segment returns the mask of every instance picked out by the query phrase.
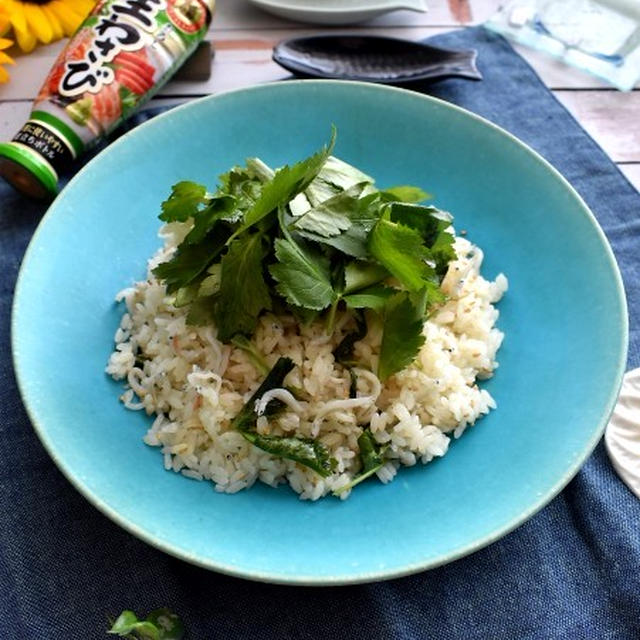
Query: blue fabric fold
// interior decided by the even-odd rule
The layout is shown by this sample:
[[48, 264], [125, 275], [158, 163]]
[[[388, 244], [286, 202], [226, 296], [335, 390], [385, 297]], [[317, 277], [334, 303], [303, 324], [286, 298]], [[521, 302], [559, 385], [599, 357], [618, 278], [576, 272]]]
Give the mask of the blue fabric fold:
[[[494, 544], [454, 563], [418, 575], [377, 584], [321, 589], [262, 585], [220, 575], [183, 563], [144, 544], [105, 518], [72, 488], [50, 460], [34, 434], [18, 394], [12, 368], [9, 336], [11, 301], [21, 258], [46, 206], [25, 199], [3, 184], [0, 188], [0, 519], [0, 638], [59, 640], [105, 638], [109, 619], [128, 607], [143, 615], [156, 607], [169, 606], [183, 618], [191, 640], [250, 638], [258, 639], [414, 638], [596, 638], [637, 639], [640, 635], [640, 503], [614, 474], [601, 443], [575, 478], [557, 498], [521, 527]], [[629, 368], [640, 366], [640, 196], [604, 153], [548, 91], [530, 68], [501, 37], [474, 28], [435, 37], [429, 42], [446, 47], [478, 49], [482, 83], [451, 79], [418, 89], [460, 105], [500, 125], [537, 150], [568, 179], [591, 207], [610, 241], [623, 274], [630, 310]], [[129, 120], [128, 129], [158, 112], [151, 109]]]

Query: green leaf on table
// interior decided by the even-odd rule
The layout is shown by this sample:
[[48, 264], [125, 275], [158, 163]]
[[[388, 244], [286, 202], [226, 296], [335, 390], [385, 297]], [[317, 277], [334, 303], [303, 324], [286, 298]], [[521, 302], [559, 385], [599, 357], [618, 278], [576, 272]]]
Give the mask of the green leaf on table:
[[226, 254], [222, 257], [221, 264], [220, 289], [218, 294], [216, 318], [219, 339], [226, 343], [236, 333], [252, 333], [259, 315], [263, 309], [271, 309], [271, 298], [263, 274], [262, 261], [265, 254], [261, 233], [247, 233], [232, 242]]
[[165, 608], [160, 608], [153, 611], [147, 616], [147, 620], [155, 625], [159, 631], [159, 640], [180, 640], [184, 637], [185, 631], [184, 626], [178, 615]]
[[165, 222], [183, 222], [195, 216], [207, 202], [207, 194], [206, 189], [203, 185], [188, 181], [182, 181], [173, 185], [171, 194], [161, 205], [162, 212], [158, 217]]
[[277, 292], [293, 305], [310, 309], [321, 310], [329, 306], [334, 302], [336, 295], [331, 283], [330, 266], [329, 259], [315, 248], [296, 243], [288, 239], [277, 238], [275, 242], [275, 254], [278, 262], [269, 266], [270, 273], [277, 282], [276, 286]]
[[424, 319], [412, 302], [409, 292], [398, 292], [388, 300], [384, 313], [383, 333], [378, 366], [378, 376], [383, 382], [394, 374], [408, 366], [413, 362], [425, 340], [423, 333]]
[[307, 438], [298, 438], [286, 436], [262, 435], [255, 432], [242, 431], [242, 436], [255, 446], [277, 457], [292, 460], [311, 469], [323, 477], [328, 477], [336, 466], [336, 460], [331, 457], [326, 447], [320, 442]]
[[185, 629], [178, 615], [165, 608], [152, 611], [145, 620], [139, 620], [134, 611], [126, 610], [121, 613], [106, 633], [127, 638], [137, 638], [141, 640], [180, 640], [184, 637]]

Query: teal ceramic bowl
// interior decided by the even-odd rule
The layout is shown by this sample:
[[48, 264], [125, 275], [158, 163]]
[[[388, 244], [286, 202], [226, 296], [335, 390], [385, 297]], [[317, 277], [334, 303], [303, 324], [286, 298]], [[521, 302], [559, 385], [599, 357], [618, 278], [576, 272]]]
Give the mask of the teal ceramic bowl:
[[[614, 404], [625, 362], [627, 335], [625, 298], [615, 259], [595, 219], [569, 184], [542, 158], [506, 132], [461, 109], [412, 92], [359, 83], [303, 81], [261, 86], [196, 101], [159, 117], [117, 141], [84, 168], [53, 203], [34, 236], [21, 269], [13, 313], [13, 350], [19, 385], [33, 425], [52, 458], [74, 486], [101, 511], [137, 537], [179, 558], [220, 572], [270, 582], [328, 585], [372, 581], [413, 573], [446, 563], [487, 545], [524, 522], [565, 486], [598, 442]], [[332, 122], [339, 128], [336, 154], [375, 177], [379, 185], [418, 184], [434, 194], [436, 204], [454, 213], [457, 226], [485, 251], [484, 275], [494, 277], [503, 270], [511, 286], [500, 306], [499, 326], [506, 334], [497, 375], [486, 384], [499, 408], [470, 428], [445, 457], [428, 465], [404, 469], [389, 486], [373, 481], [360, 485], [346, 502], [331, 497], [315, 503], [302, 502], [286, 486], [276, 490], [260, 485], [235, 495], [218, 495], [209, 484], [164, 471], [160, 452], [141, 442], [150, 418], [124, 409], [117, 400], [122, 388], [103, 373], [122, 311], [113, 301], [116, 292], [144, 276], [146, 260], [158, 246], [159, 205], [174, 182], [187, 178], [214, 186], [218, 174], [253, 154], [276, 166], [303, 158], [326, 141]]]

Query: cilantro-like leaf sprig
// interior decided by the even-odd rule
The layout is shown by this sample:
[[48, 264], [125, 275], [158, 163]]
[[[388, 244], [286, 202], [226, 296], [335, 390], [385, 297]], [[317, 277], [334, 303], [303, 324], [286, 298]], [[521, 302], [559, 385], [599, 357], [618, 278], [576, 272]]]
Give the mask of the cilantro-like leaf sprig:
[[[154, 273], [174, 296], [175, 305], [188, 307], [187, 323], [200, 325], [214, 322], [221, 340], [247, 346], [262, 313], [269, 310], [289, 309], [299, 320], [309, 322], [323, 315], [327, 332], [332, 330], [338, 309], [346, 309], [364, 319], [363, 311], [377, 315], [383, 327], [377, 374], [384, 381], [413, 362], [423, 343], [422, 326], [429, 313], [446, 299], [439, 285], [455, 255], [450, 215], [420, 202], [431, 197], [422, 188], [405, 185], [378, 190], [367, 174], [332, 155], [337, 132], [333, 128], [329, 142], [313, 155], [297, 163], [274, 170], [258, 158], [250, 158], [244, 167], [234, 167], [220, 177], [218, 188], [210, 193], [204, 185], [188, 181], [178, 182], [162, 204], [161, 220], [189, 225], [180, 244], [167, 261], [155, 267]], [[360, 324], [335, 352], [337, 361], [347, 367], [357, 365], [352, 358], [354, 342], [364, 337], [367, 326]], [[252, 354], [252, 358], [258, 368], [265, 368]]]

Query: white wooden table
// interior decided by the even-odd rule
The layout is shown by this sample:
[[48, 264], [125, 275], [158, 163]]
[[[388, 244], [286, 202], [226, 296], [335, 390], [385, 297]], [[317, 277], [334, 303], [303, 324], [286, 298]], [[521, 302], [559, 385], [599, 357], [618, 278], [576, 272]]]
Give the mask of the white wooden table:
[[[335, 29], [293, 23], [265, 14], [243, 0], [219, 0], [209, 35], [215, 50], [210, 79], [199, 82], [174, 81], [165, 86], [154, 100], [155, 104], [175, 103], [218, 92], [288, 77], [288, 73], [271, 61], [271, 48], [281, 39], [315, 33], [321, 31], [375, 33], [416, 40], [466, 25], [482, 23], [498, 8], [501, 0], [429, 0], [430, 11], [426, 14], [398, 11], [355, 27]], [[586, 74], [569, 68], [538, 53], [518, 48], [558, 98], [619, 166], [636, 187], [640, 189], [640, 91], [621, 93]], [[31, 103], [55, 57], [65, 43], [59, 42], [36, 50], [27, 56], [17, 56], [17, 64], [11, 69], [12, 79], [7, 85], [0, 85], [0, 139], [9, 140], [27, 118]]]

